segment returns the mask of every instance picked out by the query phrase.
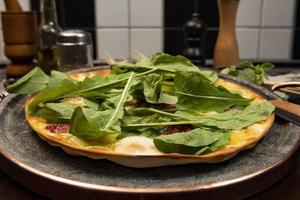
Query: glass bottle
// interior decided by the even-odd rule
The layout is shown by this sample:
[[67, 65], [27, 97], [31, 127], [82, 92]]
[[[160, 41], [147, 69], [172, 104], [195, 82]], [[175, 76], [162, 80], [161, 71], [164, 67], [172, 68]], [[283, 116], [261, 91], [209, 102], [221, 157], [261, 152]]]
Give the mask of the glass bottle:
[[56, 46], [57, 36], [61, 29], [57, 21], [56, 6], [55, 0], [42, 0], [40, 9], [41, 13], [41, 19], [39, 45], [39, 49], [37, 57], [39, 67], [43, 69], [45, 72], [49, 74], [51, 70], [55, 70], [57, 69], [57, 65]]

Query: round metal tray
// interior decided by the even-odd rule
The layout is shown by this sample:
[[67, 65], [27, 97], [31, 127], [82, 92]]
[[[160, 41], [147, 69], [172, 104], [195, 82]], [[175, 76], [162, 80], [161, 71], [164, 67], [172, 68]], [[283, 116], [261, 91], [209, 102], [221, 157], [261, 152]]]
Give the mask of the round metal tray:
[[191, 164], [187, 165], [141, 169], [128, 168], [105, 160], [93, 160], [82, 157], [71, 156], [65, 153], [60, 149], [49, 145], [38, 137], [27, 124], [24, 118], [24, 103], [27, 97], [15, 95], [8, 95], [0, 105], [0, 166], [11, 177], [23, 185], [49, 198], [96, 199], [102, 198], [107, 199], [185, 199], [203, 198], [216, 199], [238, 199], [250, 196], [268, 187], [285, 175], [292, 165], [294, 160], [294, 155], [298, 148], [300, 139], [299, 127], [290, 123], [277, 119], [267, 136], [263, 139], [253, 148], [242, 152], [233, 158], [225, 162], [216, 164]]

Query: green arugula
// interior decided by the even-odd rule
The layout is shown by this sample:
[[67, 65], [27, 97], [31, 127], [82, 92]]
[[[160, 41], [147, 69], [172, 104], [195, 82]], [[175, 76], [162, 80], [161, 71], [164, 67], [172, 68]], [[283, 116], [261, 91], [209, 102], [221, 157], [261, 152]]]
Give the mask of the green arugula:
[[76, 96], [80, 95], [89, 98], [97, 97], [100, 93], [101, 94], [105, 93], [113, 88], [120, 87], [124, 87], [131, 73], [124, 73], [126, 74], [115, 75], [111, 75], [103, 76], [97, 75], [92, 77], [88, 77], [83, 80], [83, 81], [79, 83], [77, 89], [71, 93], [67, 94], [64, 95], [67, 96]]
[[104, 129], [108, 122], [111, 118], [112, 111], [110, 110], [100, 111], [96, 111], [93, 109], [78, 107], [74, 110], [70, 122], [70, 133], [81, 138], [91, 140], [95, 140], [105, 142], [103, 138], [115, 138], [119, 135], [120, 131], [121, 131], [118, 123], [115, 124], [108, 129]]
[[156, 104], [158, 103], [161, 91], [161, 88], [160, 83], [163, 79], [163, 76], [155, 73], [154, 74], [150, 74], [144, 77], [143, 85], [144, 91], [143, 91], [145, 98], [147, 102]]
[[67, 103], [45, 103], [43, 108], [38, 109], [34, 115], [45, 119], [50, 122], [61, 123], [70, 121], [72, 115], [76, 107], [78, 107], [79, 106]]
[[229, 141], [222, 137], [224, 133], [228, 133], [223, 131], [217, 130], [197, 128], [191, 131], [182, 133], [180, 132], [168, 135], [161, 135], [153, 139], [154, 145], [155, 143], [156, 148], [163, 152], [168, 153], [172, 153], [195, 154], [200, 154], [204, 152], [203, 147], [208, 147], [213, 144], [212, 148], [217, 149], [221, 147], [226, 145]]
[[185, 71], [177, 71], [175, 77], [175, 86], [178, 98], [178, 101], [176, 105], [178, 109], [185, 110], [189, 110], [199, 112], [206, 112], [211, 111], [222, 112], [231, 107], [235, 105], [240, 105], [244, 106], [250, 103], [251, 99], [247, 99], [236, 93], [232, 93], [225, 88], [221, 86], [215, 86], [205, 77], [202, 74], [193, 72]]
[[90, 139], [101, 137], [106, 134], [117, 134], [121, 132], [120, 125], [120, 121], [124, 114], [123, 107], [128, 95], [129, 95], [129, 91], [134, 79], [134, 73], [131, 74], [127, 82], [123, 92], [119, 99], [118, 103], [114, 109], [109, 109], [102, 111], [95, 111], [94, 109], [76, 108], [72, 116], [70, 124], [70, 133], [79, 137]]
[[49, 81], [49, 78], [40, 68], [36, 67], [28, 73], [18, 80], [13, 84], [8, 86], [6, 89], [9, 93], [28, 94], [30, 94], [41, 91], [42, 90], [46, 87]]
[[38, 108], [39, 103], [40, 103], [58, 99], [62, 97], [66, 94], [76, 90], [76, 89], [78, 85], [75, 81], [68, 79], [64, 79], [62, 80], [61, 80], [59, 85], [57, 86], [48, 86], [43, 90], [39, 93], [38, 93], [34, 99], [29, 105], [29, 111], [32, 115]]
[[263, 101], [258, 103], [253, 103], [249, 105], [243, 110], [231, 111], [232, 112], [217, 113], [210, 115], [203, 115], [201, 116], [197, 115], [193, 115], [189, 113], [178, 111], [175, 114], [175, 116], [180, 117], [187, 120], [194, 121], [202, 121], [201, 125], [206, 126], [210, 126], [215, 127], [221, 129], [225, 129], [238, 130], [260, 121], [267, 119], [272, 113], [275, 109], [274, 105], [267, 101]]
[[121, 74], [126, 72], [133, 71], [139, 73], [147, 71], [152, 69], [157, 68], [157, 73], [169, 74], [173, 75], [176, 71], [180, 70], [185, 71], [194, 71], [202, 74], [208, 79], [212, 82], [215, 82], [218, 78], [217, 74], [215, 72], [211, 71], [201, 71], [186, 58], [182, 56], [178, 55], [179, 56], [174, 56], [167, 54], [162, 53], [158, 53], [151, 56], [143, 58], [140, 60], [135, 64], [130, 63], [127, 61], [123, 61], [112, 65], [112, 73], [117, 74]]
[[273, 64], [269, 63], [264, 63], [256, 66], [252, 63], [248, 61], [244, 61], [239, 64], [240, 69], [235, 66], [230, 66], [222, 70], [221, 73], [226, 74], [228, 74], [232, 76], [247, 80], [256, 84], [259, 85], [263, 84], [267, 77], [266, 71], [267, 71], [273, 68], [274, 66]]
[[228, 145], [230, 141], [231, 135], [229, 132], [223, 132], [225, 133], [220, 133], [220, 135], [219, 140], [215, 142], [208, 146], [202, 148], [195, 153], [196, 154], [201, 154], [215, 151], [222, 147]]
[[138, 121], [140, 123], [130, 122], [124, 123], [122, 126], [125, 128], [155, 127], [160, 127], [189, 124], [197, 126], [201, 126], [214, 127], [219, 129], [236, 130], [243, 128], [260, 121], [267, 119], [271, 115], [275, 108], [274, 105], [267, 101], [263, 101], [258, 103], [253, 103], [248, 106], [243, 110], [231, 111], [232, 112], [217, 113], [210, 115], [206, 115], [192, 114], [187, 112], [181, 111], [177, 111], [176, 113], [172, 113], [159, 110], [152, 108], [135, 108], [128, 111], [131, 115], [143, 116], [144, 115], [150, 115], [154, 113], [161, 115], [166, 116], [174, 120], [175, 121], [161, 122], [157, 122], [145, 123]]

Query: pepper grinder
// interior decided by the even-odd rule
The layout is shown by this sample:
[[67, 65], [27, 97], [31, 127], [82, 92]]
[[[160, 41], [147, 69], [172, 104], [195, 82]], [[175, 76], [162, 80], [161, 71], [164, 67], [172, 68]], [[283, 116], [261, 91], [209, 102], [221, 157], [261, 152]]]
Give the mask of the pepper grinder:
[[239, 60], [239, 56], [238, 47], [235, 30], [235, 23], [237, 11], [239, 3], [239, 0], [218, 0], [218, 7], [220, 19], [220, 27], [218, 36], [214, 52], [214, 56], [213, 60], [215, 69], [225, 67], [229, 65], [237, 65]]
[[196, 65], [204, 65], [206, 56], [205, 51], [205, 43], [204, 45], [206, 34], [207, 28], [205, 23], [199, 18], [199, 13], [195, 12], [192, 15], [192, 19], [187, 22], [184, 26], [185, 46], [185, 48], [183, 52], [183, 55], [188, 58]]

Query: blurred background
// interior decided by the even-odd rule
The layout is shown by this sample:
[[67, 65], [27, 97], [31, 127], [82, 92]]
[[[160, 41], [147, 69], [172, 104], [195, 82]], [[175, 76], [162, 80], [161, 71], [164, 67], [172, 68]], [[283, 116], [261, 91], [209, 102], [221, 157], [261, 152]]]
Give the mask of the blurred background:
[[[59, 24], [63, 28], [77, 28], [92, 32], [94, 43], [94, 59], [101, 62], [107, 59], [108, 55], [116, 59], [134, 58], [138, 57], [140, 53], [148, 55], [161, 51], [172, 54], [182, 54], [185, 47], [184, 42], [183, 26], [191, 17], [194, 10], [198, 10], [201, 19], [207, 26], [207, 34], [205, 40], [205, 49], [208, 61], [212, 59], [214, 47], [218, 32], [219, 18], [217, 4], [217, 0], [200, 0], [196, 6], [193, 0], [96, 0], [56, 0]], [[240, 59], [245, 59], [257, 62], [266, 61], [285, 63], [294, 63], [300, 60], [300, 3], [296, 0], [240, 0], [236, 24], [236, 30], [240, 55]], [[39, 0], [19, 0], [20, 3], [24, 10], [34, 10], [39, 11]], [[0, 63], [6, 63], [7, 59], [3, 52], [2, 26], [0, 24]], [[0, 7], [1, 11], [5, 10], [3, 1], [0, 1]]]

